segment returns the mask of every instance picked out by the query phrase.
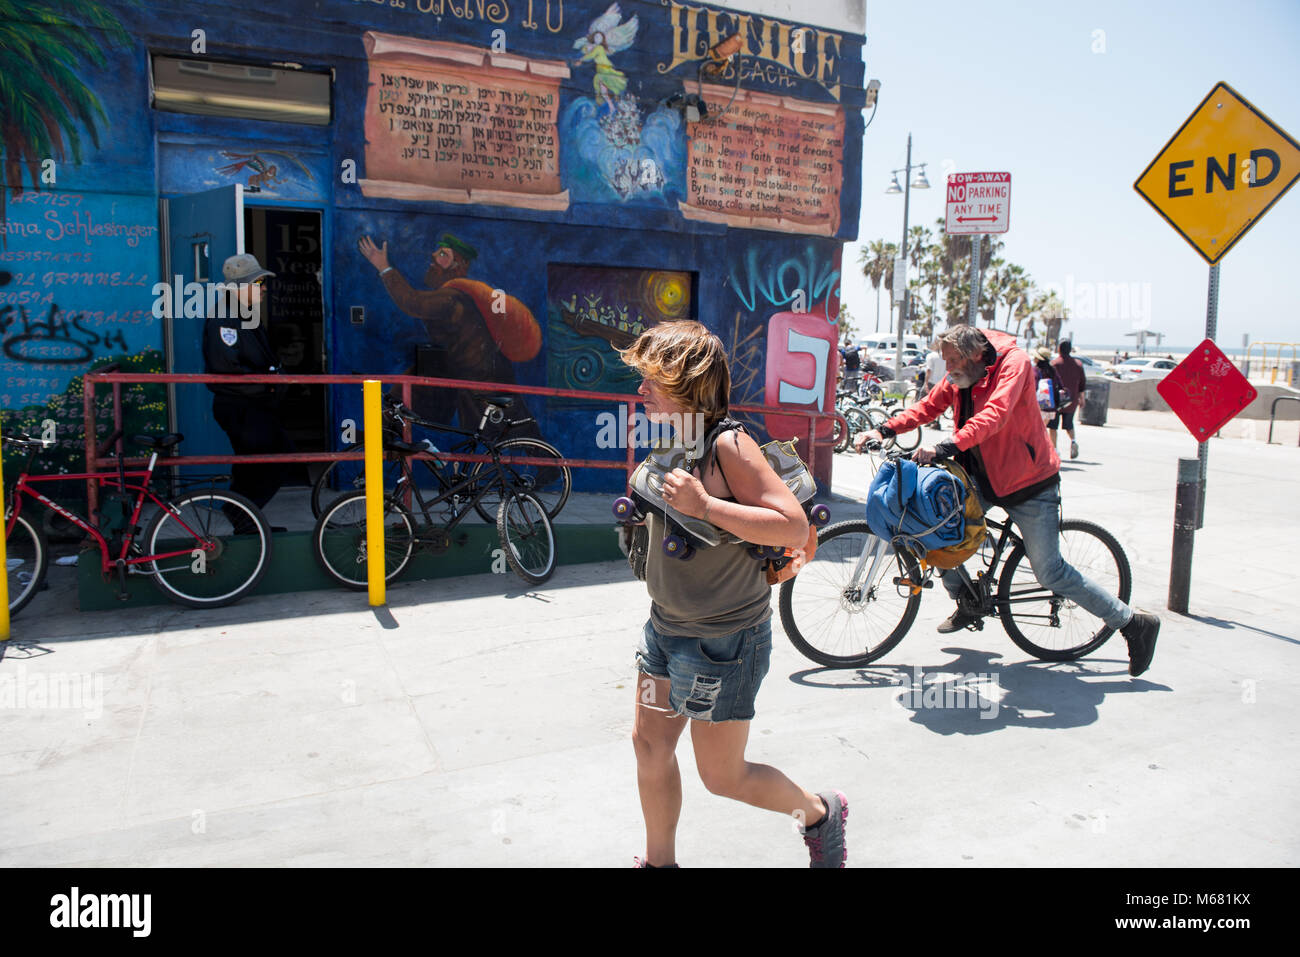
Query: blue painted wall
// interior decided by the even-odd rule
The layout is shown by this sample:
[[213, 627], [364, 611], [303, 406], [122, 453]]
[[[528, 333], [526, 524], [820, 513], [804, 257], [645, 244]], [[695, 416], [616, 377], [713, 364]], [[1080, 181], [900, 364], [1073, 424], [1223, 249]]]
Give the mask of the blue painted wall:
[[[326, 339], [331, 371], [400, 372], [411, 368], [416, 347], [428, 339], [424, 325], [398, 308], [356, 246], [363, 235], [388, 244], [391, 263], [418, 288], [439, 236], [449, 232], [478, 251], [468, 277], [504, 291], [530, 309], [543, 334], [541, 351], [509, 366], [518, 383], [556, 386], [546, 350], [548, 263], [611, 265], [695, 274], [691, 314], [717, 332], [733, 351], [734, 402], [775, 403], [770, 384], [773, 363], [785, 363], [800, 385], [819, 388], [832, 368], [809, 380], [801, 358], [770, 349], [767, 333], [775, 315], [803, 307], [829, 325], [837, 314], [841, 243], [857, 236], [862, 146], [863, 36], [809, 34], [808, 46], [834, 54], [814, 80], [757, 55], [742, 58], [742, 89], [844, 108], [839, 225], [834, 235], [806, 235], [781, 229], [742, 228], [685, 217], [691, 128], [665, 100], [695, 86], [696, 62], [670, 65], [696, 23], [698, 51], [738, 25], [728, 10], [647, 2], [609, 2], [525, 0], [288, 0], [262, 10], [199, 2], [171, 5], [166, 19], [129, 0], [19, 0], [17, 7], [56, 11], [69, 25], [36, 33], [44, 44], [80, 42], [103, 53], [76, 56], [81, 92], [99, 102], [86, 121], [68, 124], [54, 182], [41, 182], [14, 138], [3, 141], [6, 196], [0, 264], [0, 404], [9, 419], [37, 422], [76, 388], [77, 378], [95, 363], [122, 356], [161, 369], [162, 326], [152, 315], [152, 284], [161, 276], [158, 199], [251, 179], [275, 163], [248, 204], [313, 208], [323, 212]], [[371, 70], [362, 41], [367, 31], [482, 48], [503, 44], [507, 55], [569, 64], [569, 76], [558, 83], [558, 176], [569, 202], [559, 210], [370, 197], [354, 179], [366, 177], [365, 113]], [[182, 115], [150, 108], [149, 53], [191, 56], [196, 30], [203, 30], [207, 58], [262, 64], [293, 62], [308, 70], [333, 70], [333, 121], [326, 127]], [[574, 457], [624, 457], [595, 447], [597, 404], [586, 410], [529, 399], [545, 436]], [[580, 61], [602, 16], [606, 34], [620, 33], [631, 45], [607, 54], [625, 87], [605, 102], [592, 58]], [[334, 422], [359, 417], [359, 395], [336, 388], [331, 402]], [[81, 425], [61, 412], [57, 428], [68, 450], [80, 448]], [[616, 489], [622, 477], [586, 471], [578, 477], [579, 488]], [[350, 308], [364, 306], [365, 324], [350, 322]], [[616, 108], [625, 111], [623, 128], [609, 120]], [[58, 94], [47, 93], [45, 107], [53, 112]], [[804, 72], [818, 67], [809, 52]]]

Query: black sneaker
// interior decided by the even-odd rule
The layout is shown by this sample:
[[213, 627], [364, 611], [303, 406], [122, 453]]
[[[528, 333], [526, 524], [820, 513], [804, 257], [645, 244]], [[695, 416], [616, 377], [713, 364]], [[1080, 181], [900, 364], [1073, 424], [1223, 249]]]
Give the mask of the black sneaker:
[[979, 620], [978, 616], [971, 615], [958, 608], [952, 615], [937, 627], [937, 632], [943, 634], [953, 633], [961, 630]]
[[1127, 642], [1130, 661], [1129, 673], [1132, 677], [1140, 675], [1148, 669], [1152, 659], [1161, 622], [1157, 616], [1143, 613], [1135, 612], [1131, 621], [1120, 630]]

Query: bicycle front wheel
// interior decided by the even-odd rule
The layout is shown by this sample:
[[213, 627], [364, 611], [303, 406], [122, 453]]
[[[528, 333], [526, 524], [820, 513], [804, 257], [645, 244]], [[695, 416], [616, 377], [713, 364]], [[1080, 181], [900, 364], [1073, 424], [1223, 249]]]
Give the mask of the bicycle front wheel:
[[505, 557], [511, 568], [524, 580], [532, 584], [541, 584], [551, 577], [556, 567], [556, 551], [554, 534], [551, 522], [541, 502], [531, 493], [511, 490], [500, 505], [497, 516], [497, 530]]
[[[48, 568], [49, 554], [42, 527], [21, 513], [13, 519], [13, 527], [7, 532], [6, 545], [8, 607], [11, 617], [28, 604], [43, 584]], [[7, 528], [9, 515], [5, 517]]]
[[[1074, 602], [1052, 592], [1040, 585], [1029, 563], [1022, 541], [1010, 553], [1000, 577], [997, 599], [999, 614], [1006, 631], [1016, 645], [1029, 654], [1046, 661], [1065, 661], [1077, 659], [1099, 648], [1114, 632], [1103, 621]], [[1062, 559], [1105, 591], [1127, 603], [1131, 593], [1131, 571], [1126, 555], [1117, 540], [1105, 529], [1087, 521], [1067, 520], [1061, 523], [1060, 548]]]
[[[369, 566], [366, 509], [366, 493], [362, 491], [343, 496], [328, 505], [316, 522], [312, 539], [315, 556], [320, 567], [338, 584], [354, 590], [366, 590], [368, 586]], [[413, 554], [416, 540], [415, 524], [410, 513], [393, 498], [387, 498], [384, 504], [384, 565], [386, 581], [393, 581], [405, 570]]]
[[[839, 522], [820, 531], [815, 557], [794, 577], [780, 586], [779, 605], [782, 624], [793, 645], [809, 659], [835, 669], [863, 666], [884, 656], [902, 640], [916, 616], [921, 599], [920, 591], [894, 582], [900, 576], [898, 560], [891, 546], [873, 535], [866, 520]], [[919, 583], [919, 570], [910, 556], [903, 561], [909, 579]]]
[[155, 586], [170, 600], [192, 608], [219, 607], [233, 603], [257, 586], [268, 569], [272, 550], [271, 528], [258, 508], [248, 499], [237, 493], [215, 488], [192, 491], [173, 500], [164, 508], [159, 510], [146, 531], [144, 547], [149, 555], [178, 554], [141, 564], [151, 573]]
[[[563, 456], [556, 448], [541, 440], [529, 438], [514, 438], [497, 443], [495, 448], [500, 458], [502, 472], [511, 488], [533, 495], [545, 508], [548, 518], [555, 519], [566, 503], [572, 486], [571, 470], [566, 466], [525, 464], [516, 461], [522, 458], [563, 460]], [[469, 475], [491, 481], [494, 485], [474, 506], [480, 517], [489, 524], [495, 521], [502, 499], [502, 489], [494, 474], [495, 466], [491, 463], [475, 463]]]

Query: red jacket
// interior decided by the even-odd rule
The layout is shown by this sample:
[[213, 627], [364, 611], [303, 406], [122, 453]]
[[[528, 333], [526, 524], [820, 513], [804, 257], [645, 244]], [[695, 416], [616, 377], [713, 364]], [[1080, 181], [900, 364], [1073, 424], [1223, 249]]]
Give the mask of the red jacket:
[[[996, 330], [984, 329], [984, 333], [997, 352], [996, 362], [988, 368], [984, 377], [971, 387], [973, 414], [951, 438], [962, 451], [978, 446], [990, 485], [998, 497], [1006, 496], [1033, 484], [1047, 480], [1059, 471], [1060, 458], [1050, 443], [1037, 402], [1034, 369], [1028, 354], [1016, 346], [1014, 337]], [[960, 412], [959, 390], [946, 376], [924, 399], [889, 421], [887, 425], [896, 432], [905, 432], [936, 419], [949, 406]]]

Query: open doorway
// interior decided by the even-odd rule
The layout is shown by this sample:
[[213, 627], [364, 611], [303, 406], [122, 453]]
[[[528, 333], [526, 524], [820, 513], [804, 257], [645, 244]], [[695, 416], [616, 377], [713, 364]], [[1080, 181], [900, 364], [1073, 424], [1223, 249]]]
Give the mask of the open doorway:
[[[322, 282], [322, 214], [319, 210], [244, 205], [245, 248], [273, 273], [267, 310], [268, 333], [285, 375], [321, 374], [326, 371], [324, 305]], [[292, 385], [281, 408], [281, 420], [299, 451], [328, 451], [328, 440], [327, 389], [321, 385]], [[289, 484], [308, 483], [307, 469], [296, 468]]]

